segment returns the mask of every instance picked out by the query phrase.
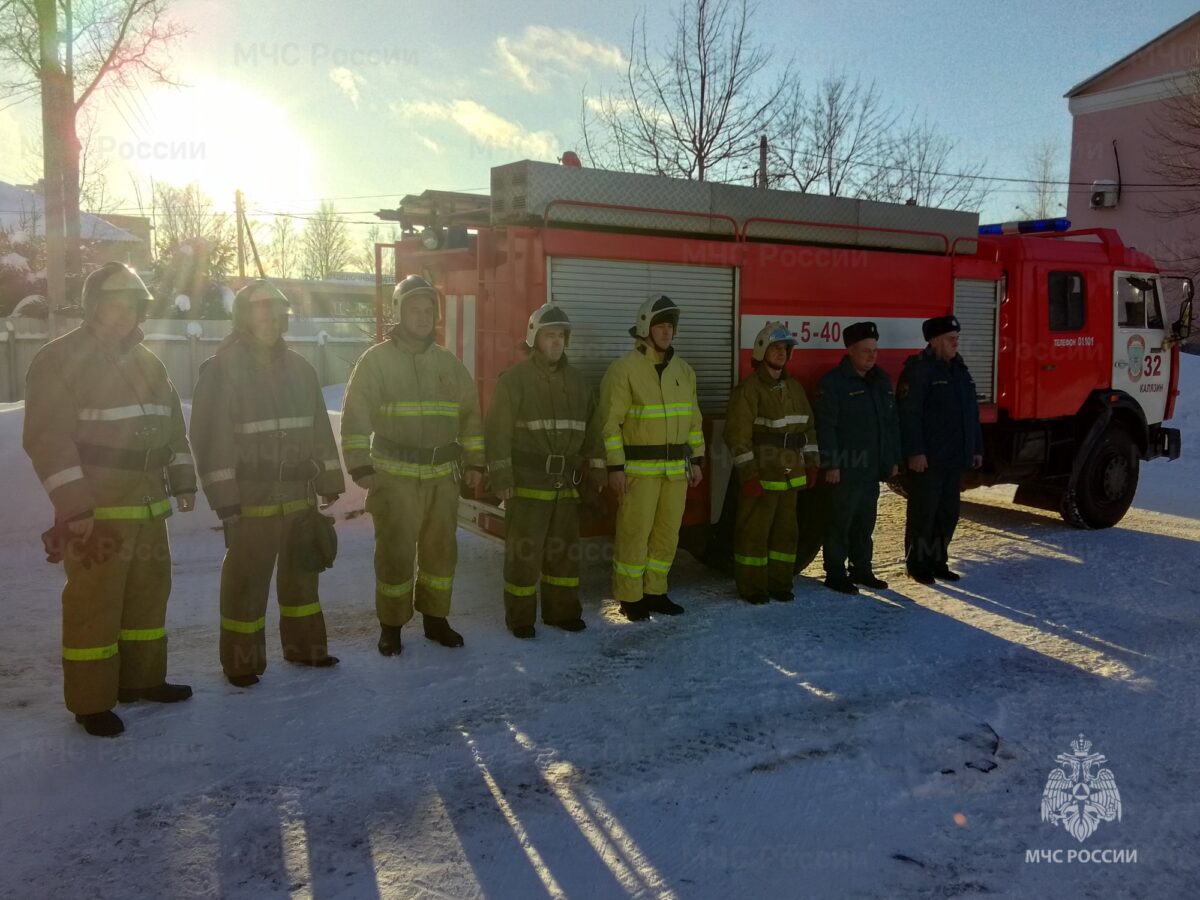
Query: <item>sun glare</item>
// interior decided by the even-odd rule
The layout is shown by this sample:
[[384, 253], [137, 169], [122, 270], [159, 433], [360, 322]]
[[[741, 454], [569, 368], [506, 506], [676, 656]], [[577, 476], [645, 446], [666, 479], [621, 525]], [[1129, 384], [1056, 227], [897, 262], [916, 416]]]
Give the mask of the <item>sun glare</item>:
[[317, 166], [312, 147], [291, 124], [284, 109], [260, 95], [232, 83], [212, 77], [192, 77], [189, 86], [177, 89], [161, 88], [146, 92], [144, 102], [133, 108], [124, 108], [123, 123], [131, 132], [129, 137], [104, 141], [106, 148], [138, 177], [180, 185], [196, 182], [220, 209], [233, 209], [235, 190], [242, 188], [251, 207], [296, 196], [312, 196]]

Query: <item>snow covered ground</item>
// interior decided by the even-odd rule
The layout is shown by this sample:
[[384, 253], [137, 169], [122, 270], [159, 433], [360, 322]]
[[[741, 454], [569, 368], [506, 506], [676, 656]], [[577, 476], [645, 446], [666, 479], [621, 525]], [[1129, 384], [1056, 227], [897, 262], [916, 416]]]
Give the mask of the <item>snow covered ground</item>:
[[[877, 532], [879, 569], [896, 589], [847, 599], [801, 577], [795, 603], [752, 608], [731, 599], [731, 586], [681, 554], [671, 590], [688, 614], [643, 624], [625, 623], [607, 601], [606, 546], [589, 542], [585, 584], [586, 632], [574, 636], [543, 628], [534, 642], [517, 642], [502, 628], [500, 546], [463, 533], [453, 616], [467, 647], [448, 651], [410, 632], [402, 657], [384, 660], [374, 651], [370, 521], [364, 516], [338, 518], [342, 555], [321, 583], [336, 670], [304, 671], [274, 659], [261, 685], [241, 691], [223, 681], [217, 661], [217, 578], [223, 543], [207, 508], [171, 519], [177, 578], [169, 610], [172, 677], [194, 684], [196, 697], [176, 707], [122, 706], [128, 732], [116, 741], [89, 739], [62, 708], [59, 662], [59, 571], [44, 564], [38, 542], [49, 508], [20, 449], [21, 406], [0, 407], [4, 516], [0, 518], [0, 603], [9, 624], [0, 634], [0, 891], [4, 897], [505, 897], [1186, 897], [1200, 887], [1200, 814], [1194, 772], [1200, 710], [1196, 563], [1200, 541], [1200, 359], [1191, 357], [1184, 370], [1184, 460], [1146, 464], [1136, 510], [1108, 532], [1076, 532], [1049, 515], [1011, 506], [1000, 488], [969, 494], [955, 551], [964, 581], [925, 589], [899, 576], [903, 502], [886, 495]], [[1039, 817], [1046, 776], [1081, 731], [1106, 756], [1121, 794], [1123, 814], [1081, 844]], [[1067, 851], [1137, 850], [1136, 863], [1067, 862]], [[335, 507], [344, 516], [361, 508], [362, 495], [350, 494]], [[1061, 861], [1026, 862], [1030, 851], [1060, 852]]]

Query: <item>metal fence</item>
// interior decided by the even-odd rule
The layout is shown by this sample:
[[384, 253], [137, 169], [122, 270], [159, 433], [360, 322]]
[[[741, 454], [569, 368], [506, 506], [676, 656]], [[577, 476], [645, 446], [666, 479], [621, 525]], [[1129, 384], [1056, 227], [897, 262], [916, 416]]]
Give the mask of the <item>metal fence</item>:
[[[357, 358], [374, 342], [375, 319], [306, 319], [291, 320], [286, 338], [289, 347], [314, 365], [322, 385], [345, 383]], [[221, 340], [230, 332], [231, 324], [227, 321], [196, 321], [169, 319], [152, 319], [141, 324], [145, 335], [144, 345], [162, 360], [181, 398], [187, 400], [192, 396], [200, 365], [214, 353]], [[0, 402], [15, 402], [23, 400], [25, 375], [34, 356], [51, 337], [46, 320], [26, 318], [0, 319]], [[69, 322], [60, 334], [74, 326]]]

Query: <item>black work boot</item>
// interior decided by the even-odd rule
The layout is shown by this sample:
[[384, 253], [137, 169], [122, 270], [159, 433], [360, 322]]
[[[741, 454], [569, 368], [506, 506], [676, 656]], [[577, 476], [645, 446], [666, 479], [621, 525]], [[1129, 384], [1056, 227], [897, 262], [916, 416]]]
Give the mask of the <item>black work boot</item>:
[[946, 566], [942, 566], [934, 571], [934, 578], [946, 581], [955, 582], [959, 581], [962, 577], [959, 573], [954, 572]]
[[934, 584], [935, 580], [933, 575], [922, 572], [909, 570], [908, 574], [910, 578], [919, 583], [925, 585], [930, 585]]
[[126, 689], [118, 691], [118, 700], [122, 703], [130, 703], [142, 700], [160, 703], [173, 703], [188, 700], [192, 695], [192, 688], [187, 685], [170, 684], [164, 683], [150, 688], [142, 689]]
[[123, 722], [115, 713], [110, 710], [91, 714], [76, 714], [75, 719], [77, 723], [81, 724], [89, 735], [104, 737], [113, 737], [121, 734], [124, 730]]
[[670, 600], [669, 596], [665, 594], [646, 594], [642, 600], [649, 605], [649, 612], [674, 616], [684, 612], [684, 608]]
[[519, 639], [530, 639], [534, 638], [536, 634], [535, 627], [531, 625], [521, 625], [511, 629], [512, 634]]
[[246, 675], [226, 676], [229, 683], [236, 687], [243, 688], [249, 687], [259, 683], [259, 679], [257, 675], [253, 674], [244, 674]]
[[645, 600], [632, 602], [620, 601], [620, 610], [625, 617], [631, 621], [643, 621], [648, 619], [650, 615], [650, 610]]
[[770, 599], [779, 602], [792, 602], [795, 598], [794, 593], [789, 590], [784, 591], [772, 591], [769, 593]]
[[749, 596], [741, 597], [744, 601], [752, 605], [763, 605], [769, 603], [770, 599], [769, 595], [765, 593], [756, 593]]
[[825, 578], [824, 583], [828, 588], [843, 594], [854, 595], [858, 593], [858, 589], [850, 579], [846, 575], [838, 576], [829, 575]]
[[339, 658], [331, 655], [327, 655], [318, 659], [303, 659], [287, 660], [290, 662], [297, 665], [316, 668], [327, 668], [335, 666], [340, 662]]
[[462, 636], [450, 627], [446, 618], [427, 615], [423, 615], [423, 621], [424, 633], [427, 638], [447, 647], [461, 647], [464, 643]]
[[553, 622], [546, 622], [547, 625], [569, 632], [580, 632], [586, 629], [586, 624], [582, 618], [573, 619]]
[[883, 590], [888, 588], [888, 582], [879, 578], [871, 572], [860, 574], [852, 571], [849, 576], [851, 581], [855, 584], [874, 589]]
[[398, 655], [402, 652], [401, 633], [401, 626], [381, 625], [381, 634], [377, 646], [379, 653], [385, 656], [393, 656]]

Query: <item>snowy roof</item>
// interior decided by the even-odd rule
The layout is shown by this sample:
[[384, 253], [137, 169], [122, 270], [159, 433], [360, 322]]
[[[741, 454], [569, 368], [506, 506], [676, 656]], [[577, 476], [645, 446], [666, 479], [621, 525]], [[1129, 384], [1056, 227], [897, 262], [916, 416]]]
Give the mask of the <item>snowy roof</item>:
[[[41, 236], [45, 233], [43, 209], [43, 198], [41, 193], [0, 181], [0, 228], [7, 230], [25, 229], [30, 225], [30, 219], [36, 219], [36, 234]], [[140, 238], [114, 226], [97, 216], [87, 213], [80, 213], [81, 236], [84, 240], [118, 242], [140, 242]]]

